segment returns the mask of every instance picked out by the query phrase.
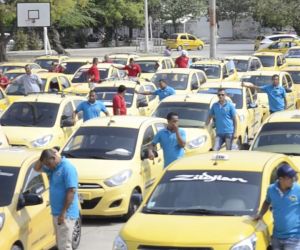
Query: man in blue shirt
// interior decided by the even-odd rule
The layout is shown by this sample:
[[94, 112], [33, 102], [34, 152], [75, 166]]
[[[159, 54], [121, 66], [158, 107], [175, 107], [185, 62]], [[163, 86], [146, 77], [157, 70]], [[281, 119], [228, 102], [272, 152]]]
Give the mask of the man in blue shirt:
[[89, 92], [89, 96], [88, 101], [84, 101], [78, 105], [78, 106], [74, 112], [73, 115], [73, 121], [75, 124], [75, 119], [77, 114], [82, 111], [83, 113], [83, 120], [86, 121], [95, 118], [100, 117], [100, 113], [103, 112], [107, 115], [105, 116], [109, 116], [109, 114], [104, 104], [100, 101], [96, 100], [97, 96], [96, 97], [96, 93], [93, 89]]
[[50, 203], [55, 229], [58, 249], [63, 250], [72, 249], [72, 236], [76, 220], [79, 218], [79, 206], [77, 190], [78, 186], [78, 178], [76, 170], [69, 160], [63, 157], [54, 149], [47, 149], [42, 152], [39, 160], [35, 166], [35, 170], [39, 172], [42, 171], [48, 175], [50, 184]]
[[168, 124], [166, 128], [160, 130], [155, 136], [149, 148], [149, 152], [148, 153], [149, 159], [153, 160], [155, 156], [154, 155], [154, 148], [157, 143], [161, 143], [160, 144], [163, 150], [164, 156], [164, 167], [166, 167], [174, 161], [184, 156], [184, 149], [186, 142], [186, 134], [184, 130], [178, 127], [179, 119], [178, 114], [174, 112], [170, 112], [167, 117]]
[[259, 87], [253, 84], [249, 83], [242, 83], [242, 86], [255, 89], [260, 90], [266, 93], [268, 97], [269, 107], [270, 114], [276, 112], [285, 110], [287, 106], [286, 93], [286, 92], [285, 88], [279, 85], [279, 75], [276, 74], [272, 76], [272, 79], [273, 83], [268, 85], [266, 85]]
[[160, 101], [169, 96], [173, 95], [177, 94], [176, 93], [175, 89], [167, 85], [167, 84], [164, 80], [160, 80], [159, 82], [159, 86], [160, 88], [152, 92], [151, 91], [141, 92], [136, 91], [137, 94], [148, 95], [156, 95], [158, 96]]
[[233, 104], [226, 100], [226, 93], [225, 89], [221, 88], [218, 91], [219, 101], [213, 104], [209, 112], [209, 116], [207, 120], [206, 125], [210, 124], [211, 120], [214, 119], [216, 126], [216, 133], [215, 144], [213, 150], [215, 151], [219, 151], [225, 141], [226, 146], [226, 150], [232, 150], [232, 145], [233, 139], [237, 138], [236, 132], [237, 126], [236, 110]]
[[293, 250], [300, 249], [300, 185], [295, 182], [297, 173], [293, 168], [286, 164], [282, 164], [277, 171], [277, 176], [278, 180], [273, 184], [270, 185], [267, 191], [267, 195], [261, 210], [254, 218], [256, 220], [262, 219], [264, 215], [268, 210], [271, 205], [274, 221], [274, 226], [272, 240], [272, 250]]

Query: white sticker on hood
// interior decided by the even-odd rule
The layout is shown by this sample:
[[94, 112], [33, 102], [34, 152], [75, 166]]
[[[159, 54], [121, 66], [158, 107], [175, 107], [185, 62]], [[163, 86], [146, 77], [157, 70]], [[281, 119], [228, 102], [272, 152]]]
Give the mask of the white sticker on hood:
[[228, 177], [221, 175], [210, 175], [206, 173], [208, 172], [205, 172], [200, 175], [178, 175], [171, 179], [170, 181], [192, 181], [197, 180], [207, 182], [221, 181], [228, 182], [235, 182], [248, 183], [248, 181], [242, 178]]

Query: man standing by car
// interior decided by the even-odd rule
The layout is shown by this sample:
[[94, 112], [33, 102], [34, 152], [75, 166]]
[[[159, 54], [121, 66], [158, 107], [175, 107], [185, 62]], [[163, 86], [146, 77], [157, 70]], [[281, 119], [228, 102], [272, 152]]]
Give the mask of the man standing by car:
[[277, 181], [269, 186], [266, 197], [260, 212], [253, 218], [256, 220], [262, 219], [265, 213], [269, 210], [270, 206], [272, 207], [272, 211], [274, 222], [274, 226], [272, 238], [272, 250], [295, 250], [300, 249], [300, 185], [296, 182], [297, 172], [287, 164], [282, 164], [277, 171]]
[[268, 97], [269, 107], [270, 114], [276, 112], [285, 110], [287, 106], [286, 93], [286, 92], [285, 88], [279, 85], [279, 75], [276, 74], [272, 76], [272, 79], [273, 83], [259, 87], [251, 83], [246, 83], [242, 82], [242, 86], [254, 89], [260, 90], [266, 93]]
[[89, 96], [87, 101], [84, 101], [80, 103], [76, 109], [73, 114], [73, 123], [75, 124], [77, 114], [82, 111], [83, 113], [83, 120], [86, 121], [95, 118], [100, 117], [100, 113], [102, 112], [105, 113], [106, 116], [109, 116], [109, 114], [106, 108], [106, 107], [101, 101], [97, 100], [96, 101], [97, 96], [95, 91], [93, 90], [92, 89], [89, 93]]
[[94, 57], [96, 58], [93, 58], [93, 62], [92, 66], [88, 69], [87, 73], [89, 77], [89, 82], [94, 83], [99, 83], [100, 79], [100, 74], [97, 66], [98, 64], [98, 58]]
[[117, 93], [113, 98], [113, 114], [116, 115], [125, 115], [127, 114], [127, 110], [125, 98], [126, 90], [126, 86], [122, 85], [121, 84], [118, 88]]
[[176, 94], [175, 89], [167, 85], [167, 83], [165, 81], [161, 79], [159, 82], [159, 84], [160, 88], [152, 92], [151, 91], [141, 92], [136, 91], [137, 94], [146, 95], [155, 95], [159, 96], [159, 99], [160, 101], [169, 96], [174, 95]]
[[182, 53], [181, 56], [176, 59], [175, 63], [175, 67], [178, 68], [188, 68], [189, 66], [189, 57], [186, 55], [188, 55], [187, 51], [183, 50], [182, 49]]
[[53, 216], [53, 222], [55, 227], [57, 246], [59, 250], [72, 250], [72, 237], [75, 223], [79, 218], [79, 206], [77, 190], [78, 186], [78, 176], [75, 168], [68, 159], [61, 157], [59, 153], [54, 149], [47, 149], [42, 151], [41, 155], [34, 168], [37, 172], [43, 171], [48, 175], [50, 184], [50, 200], [51, 212]]
[[13, 82], [19, 84], [23, 84], [25, 89], [25, 93], [31, 93], [40, 92], [42, 84], [42, 79], [41, 81], [40, 77], [35, 74], [32, 74], [31, 70], [30, 65], [26, 65], [25, 68], [25, 74], [20, 76], [21, 77], [17, 77]]
[[112, 66], [120, 70], [126, 70], [129, 78], [135, 80], [139, 77], [141, 73], [141, 69], [140, 65], [139, 65], [135, 63], [133, 58], [130, 58], [129, 64], [122, 68], [121, 68], [114, 66]]
[[216, 128], [216, 133], [215, 144], [213, 150], [218, 152], [225, 141], [226, 146], [226, 150], [231, 150], [232, 148], [233, 139], [237, 139], [236, 129], [237, 131], [237, 119], [236, 110], [232, 103], [226, 100], [226, 93], [225, 89], [219, 88], [218, 93], [219, 101], [213, 104], [209, 112], [209, 116], [207, 120], [206, 125], [208, 125], [213, 118], [215, 120]]
[[166, 128], [160, 130], [155, 136], [150, 146], [148, 152], [148, 156], [152, 161], [155, 157], [154, 152], [154, 148], [157, 143], [161, 143], [160, 144], [163, 150], [164, 156], [164, 167], [166, 167], [174, 161], [184, 156], [184, 149], [186, 142], [186, 134], [184, 130], [179, 127], [179, 118], [178, 114], [174, 112], [170, 112], [167, 117], [168, 124]]

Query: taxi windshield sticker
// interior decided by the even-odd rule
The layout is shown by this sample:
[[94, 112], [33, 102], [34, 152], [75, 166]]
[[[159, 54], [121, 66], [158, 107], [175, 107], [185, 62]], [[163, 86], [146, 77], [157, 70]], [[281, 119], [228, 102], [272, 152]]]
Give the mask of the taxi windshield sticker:
[[207, 182], [223, 181], [224, 182], [233, 182], [248, 183], [248, 181], [242, 178], [228, 177], [221, 175], [210, 175], [206, 172], [205, 172], [200, 175], [196, 174], [184, 175], [177, 175], [171, 179], [169, 180], [172, 181], [193, 181], [197, 180]]
[[0, 176], [4, 176], [11, 177], [15, 174], [12, 173], [4, 172], [0, 170]]

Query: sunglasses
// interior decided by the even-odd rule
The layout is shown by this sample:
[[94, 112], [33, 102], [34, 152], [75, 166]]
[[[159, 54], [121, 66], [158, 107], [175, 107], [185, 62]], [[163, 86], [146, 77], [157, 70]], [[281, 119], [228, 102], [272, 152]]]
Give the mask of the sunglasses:
[[225, 96], [225, 94], [218, 94], [218, 96]]

